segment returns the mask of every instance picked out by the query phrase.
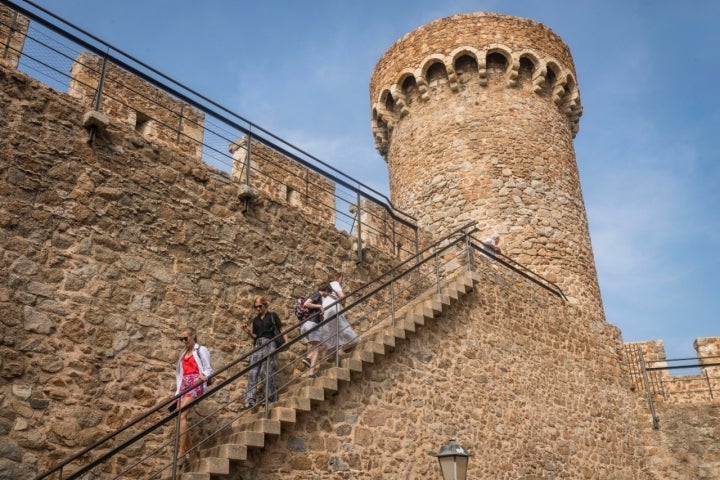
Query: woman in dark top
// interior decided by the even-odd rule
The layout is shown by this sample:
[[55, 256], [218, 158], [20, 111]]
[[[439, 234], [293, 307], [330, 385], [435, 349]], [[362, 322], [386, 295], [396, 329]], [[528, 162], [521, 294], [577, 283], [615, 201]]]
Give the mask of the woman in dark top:
[[[263, 296], [255, 296], [253, 307], [257, 314], [252, 320], [252, 332], [246, 324], [241, 327], [254, 341], [254, 347], [258, 349], [251, 357], [250, 362], [253, 367], [248, 373], [248, 381], [246, 389], [245, 404], [246, 409], [252, 407], [256, 404], [256, 394], [259, 388], [266, 385], [268, 389], [267, 396], [269, 402], [277, 401], [277, 393], [275, 376], [277, 369], [277, 356], [271, 354], [276, 350], [275, 342], [271, 341], [282, 329], [282, 324], [276, 314], [268, 311], [269, 301]], [[260, 363], [256, 363], [268, 355], [270, 355], [268, 363], [267, 358]], [[284, 333], [283, 337], [286, 343], [288, 338]], [[265, 372], [267, 366], [269, 372]]]

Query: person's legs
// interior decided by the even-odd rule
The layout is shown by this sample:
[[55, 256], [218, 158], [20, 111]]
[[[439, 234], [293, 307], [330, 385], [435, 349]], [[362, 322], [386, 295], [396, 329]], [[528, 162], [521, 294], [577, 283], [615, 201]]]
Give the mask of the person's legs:
[[[245, 406], [247, 407], [255, 405], [256, 388], [257, 380], [260, 367], [259, 365], [253, 368], [248, 372], [248, 376], [245, 399]], [[252, 365], [256, 360], [256, 355], [252, 355], [250, 361]]]
[[[192, 447], [191, 441], [189, 436], [189, 432], [187, 432], [188, 424], [188, 419], [189, 409], [184, 411], [180, 415], [180, 426], [179, 424], [180, 435], [178, 445], [178, 458], [181, 463], [185, 460], [183, 458]], [[189, 394], [182, 397], [180, 404], [180, 408], [181, 408], [189, 404], [193, 399]]]

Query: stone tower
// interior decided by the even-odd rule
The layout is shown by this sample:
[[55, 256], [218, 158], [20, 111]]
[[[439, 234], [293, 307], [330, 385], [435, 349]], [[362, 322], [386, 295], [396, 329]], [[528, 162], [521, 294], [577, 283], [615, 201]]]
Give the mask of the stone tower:
[[388, 165], [392, 203], [417, 218], [420, 227], [437, 237], [464, 223], [476, 222], [487, 236], [494, 231], [501, 233], [503, 253], [558, 284], [572, 302], [584, 306], [604, 318], [573, 144], [582, 111], [573, 61], [567, 45], [549, 28], [532, 20], [490, 13], [452, 15], [423, 26], [399, 39], [380, 59], [371, 78], [372, 125], [376, 146]]

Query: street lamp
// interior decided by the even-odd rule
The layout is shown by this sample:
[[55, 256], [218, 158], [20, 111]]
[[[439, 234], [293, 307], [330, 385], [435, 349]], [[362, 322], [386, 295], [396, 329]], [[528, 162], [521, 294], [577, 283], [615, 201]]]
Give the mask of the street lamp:
[[447, 445], [442, 446], [437, 454], [431, 454], [438, 458], [443, 478], [443, 480], [466, 480], [468, 463], [469, 458], [471, 455], [464, 447], [457, 443], [454, 438], [451, 438]]

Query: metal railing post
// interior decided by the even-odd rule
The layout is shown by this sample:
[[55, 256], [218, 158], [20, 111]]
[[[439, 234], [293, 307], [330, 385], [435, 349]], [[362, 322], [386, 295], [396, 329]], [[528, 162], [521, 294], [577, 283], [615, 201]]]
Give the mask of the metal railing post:
[[391, 318], [391, 324], [394, 328], [395, 324], [395, 301], [394, 288], [395, 280], [393, 279], [390, 284], [390, 296]]
[[708, 387], [709, 392], [711, 400], [715, 399], [714, 398], [712, 387], [709, 375], [707, 369], [704, 369], [705, 376]]
[[179, 441], [181, 433], [180, 430], [181, 406], [181, 400], [177, 399], [178, 405], [176, 411], [175, 434], [175, 438], [173, 450], [172, 475], [172, 480], [176, 480], [177, 476], [178, 458]]
[[653, 400], [649, 382], [647, 375], [647, 371], [643, 353], [639, 346], [638, 348], [638, 356], [640, 363], [641, 371], [646, 392], [647, 396], [652, 419], [653, 428], [658, 430], [659, 426], [659, 420], [656, 414]]
[[[270, 370], [271, 358], [274, 354], [274, 352], [271, 354], [266, 356], [265, 361], [265, 368], [264, 391], [265, 402], [264, 409], [264, 414], [265, 418], [268, 418], [269, 408], [269, 403], [270, 381]], [[269, 346], [269, 342], [264, 345]]]
[[440, 267], [439, 264], [438, 252], [436, 251], [434, 254], [434, 265], [435, 267], [436, 285], [438, 293], [440, 293], [441, 289]]
[[[16, 23], [17, 25], [18, 12], [14, 11], [13, 13], [12, 20], [11, 24], [9, 26], [9, 30], [8, 35], [3, 54], [3, 58], [7, 58], [11, 43], [11, 39], [15, 30]], [[19, 52], [18, 59], [20, 56], [21, 52]]]
[[176, 144], [180, 144], [183, 121], [184, 114], [185, 104], [184, 102], [181, 102], [181, 104], [179, 116], [178, 127], [176, 139]]
[[360, 192], [358, 191], [356, 196], [357, 200], [357, 258], [356, 263], [360, 264], [363, 260], [363, 254], [362, 229], [362, 225], [361, 212], [362, 214], [361, 199]]
[[252, 131], [251, 127], [247, 135], [246, 161], [245, 162], [245, 181], [246, 185], [250, 185], [251, 178], [250, 175], [251, 159]]
[[474, 271], [474, 266], [473, 262], [474, 262], [473, 254], [470, 242], [470, 236], [467, 232], [464, 235], [465, 240], [465, 244], [467, 259], [467, 271]]
[[[102, 98], [105, 78], [106, 76], [109, 48], [106, 50], [106, 54], [103, 58], [101, 70], [95, 97], [94, 102], [94, 107], [93, 107], [96, 112], [100, 111], [102, 103]], [[91, 145], [93, 143], [96, 137], [97, 133], [97, 125], [93, 124], [90, 128], [90, 136], [88, 141]]]

